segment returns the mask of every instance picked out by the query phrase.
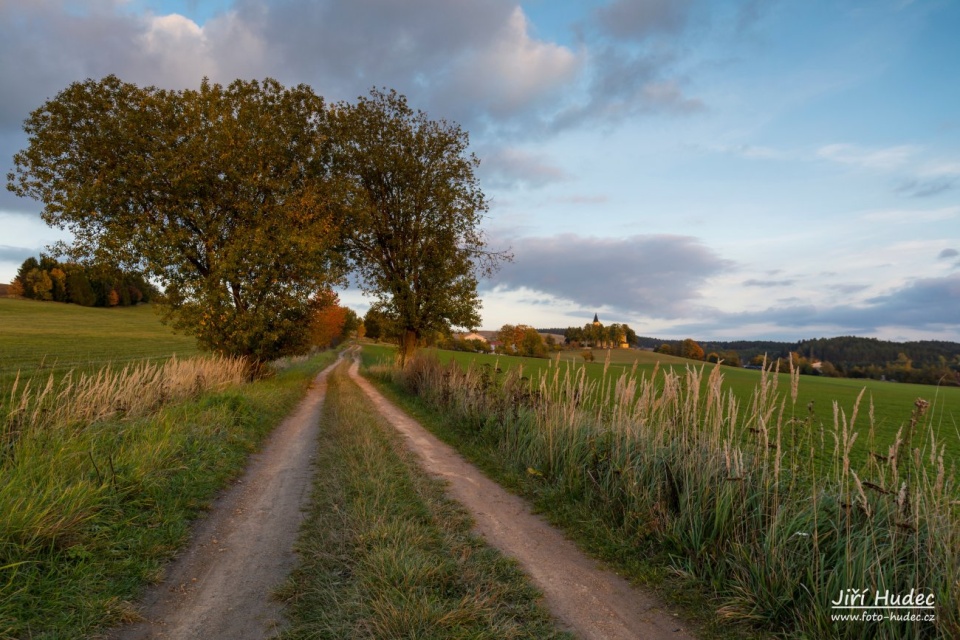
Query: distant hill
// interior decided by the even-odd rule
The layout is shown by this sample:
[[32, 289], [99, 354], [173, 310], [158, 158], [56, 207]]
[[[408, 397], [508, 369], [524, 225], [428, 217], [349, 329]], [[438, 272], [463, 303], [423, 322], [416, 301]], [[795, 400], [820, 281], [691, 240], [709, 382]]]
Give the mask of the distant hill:
[[[804, 363], [801, 371], [841, 377], [882, 379], [929, 384], [960, 384], [960, 343], [948, 341], [921, 341], [897, 342], [851, 336], [811, 339], [794, 342], [761, 340], [713, 341], [709, 340], [697, 341], [706, 354], [716, 353], [721, 355], [735, 353], [745, 365], [754, 357], [767, 355], [768, 360], [789, 359], [791, 353], [797, 353]], [[639, 335], [632, 346], [654, 350], [666, 344], [677, 353], [683, 341]], [[537, 329], [542, 333], [564, 333], [565, 329]]]

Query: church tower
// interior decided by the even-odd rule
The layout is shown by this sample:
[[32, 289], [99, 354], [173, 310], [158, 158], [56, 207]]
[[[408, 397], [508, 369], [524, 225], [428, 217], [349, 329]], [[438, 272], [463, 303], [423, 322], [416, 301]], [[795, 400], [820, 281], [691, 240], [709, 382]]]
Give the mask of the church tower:
[[593, 326], [599, 326], [600, 324], [599, 318], [597, 313], [596, 312], [593, 321]]

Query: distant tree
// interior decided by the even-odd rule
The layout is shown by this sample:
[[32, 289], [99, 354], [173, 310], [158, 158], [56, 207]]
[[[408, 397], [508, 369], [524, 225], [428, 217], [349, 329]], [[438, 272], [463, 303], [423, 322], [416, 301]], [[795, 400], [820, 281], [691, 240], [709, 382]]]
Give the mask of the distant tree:
[[66, 286], [66, 273], [57, 265], [48, 271], [52, 282], [52, 300], [59, 302], [64, 302], [68, 301], [68, 298]]
[[715, 352], [711, 352], [706, 356], [705, 361], [709, 363], [719, 363], [720, 359], [720, 355]]
[[364, 325], [366, 329], [367, 337], [378, 342], [381, 340], [393, 340], [397, 338], [397, 329], [392, 319], [384, 312], [380, 306], [375, 304], [368, 311], [364, 317]]
[[827, 361], [821, 361], [820, 374], [828, 377], [839, 377], [839, 373], [835, 366], [831, 363]]
[[737, 367], [741, 367], [741, 360], [739, 354], [735, 351], [724, 351], [720, 356], [722, 363], [729, 366]]
[[583, 350], [580, 355], [584, 360], [586, 362], [592, 362], [596, 359], [592, 351], [593, 350]]
[[564, 333], [566, 345], [567, 344], [572, 346], [574, 343], [578, 344], [583, 341], [584, 329], [580, 327], [568, 327]]
[[533, 327], [525, 327], [519, 347], [519, 354], [528, 357], [537, 357], [542, 358], [547, 357], [548, 353], [547, 347], [541, 335]]
[[356, 312], [349, 308], [346, 308], [345, 321], [344, 320], [343, 334], [344, 340], [354, 335], [360, 336], [356, 334], [362, 326], [362, 322]]
[[496, 335], [496, 339], [500, 344], [499, 352], [510, 354], [519, 354], [520, 350], [520, 346], [523, 339], [526, 327], [525, 325], [520, 325], [504, 324], [498, 331]]
[[347, 317], [350, 310], [344, 307], [340, 306], [338, 298], [335, 293], [328, 291], [317, 296], [314, 310], [310, 323], [310, 338], [313, 345], [320, 348], [327, 348], [339, 342], [344, 336], [346, 332]]
[[666, 343], [662, 344], [656, 348], [655, 352], [660, 353], [666, 355], [673, 355], [673, 349], [671, 345]]
[[80, 268], [74, 268], [69, 271], [66, 282], [68, 299], [69, 301], [82, 306], [94, 306], [96, 302], [96, 296], [86, 275]]
[[52, 293], [53, 283], [48, 273], [38, 268], [34, 268], [25, 276], [24, 289], [29, 294], [26, 296], [38, 300], [53, 300]]
[[259, 361], [306, 350], [313, 295], [338, 281], [341, 273], [334, 247], [340, 240], [333, 214], [326, 110], [323, 100], [303, 85], [288, 90], [275, 81], [236, 81], [226, 87], [204, 80], [198, 90], [169, 91], [153, 87], [141, 88], [113, 77], [74, 83], [32, 113], [24, 125], [30, 144], [15, 156], [7, 187], [16, 194], [44, 202], [42, 217], [47, 223], [71, 231], [75, 240], [69, 253], [101, 263], [141, 268], [164, 284], [163, 317], [178, 330], [195, 335], [202, 347]]
[[548, 351], [559, 351], [561, 348], [552, 334], [548, 334], [544, 339], [545, 345]]
[[36, 258], [31, 256], [24, 260], [18, 270], [13, 282], [18, 284], [21, 292], [19, 295], [28, 298], [34, 298], [34, 293], [27, 280], [27, 275], [34, 270], [39, 270], [39, 262]]
[[700, 345], [692, 339], [689, 338], [682, 341], [680, 348], [680, 356], [686, 358], [696, 360], [704, 360], [704, 351]]
[[364, 291], [374, 295], [402, 332], [400, 356], [404, 363], [429, 331], [449, 331], [451, 326], [474, 327], [479, 324], [478, 276], [491, 273], [506, 255], [490, 252], [480, 226], [488, 205], [475, 173], [479, 160], [467, 152], [468, 137], [457, 125], [429, 119], [424, 112], [411, 109], [399, 93], [374, 90], [354, 104], [337, 104], [332, 116], [336, 152], [334, 164], [345, 188], [342, 198], [351, 233], [348, 240], [348, 250]]

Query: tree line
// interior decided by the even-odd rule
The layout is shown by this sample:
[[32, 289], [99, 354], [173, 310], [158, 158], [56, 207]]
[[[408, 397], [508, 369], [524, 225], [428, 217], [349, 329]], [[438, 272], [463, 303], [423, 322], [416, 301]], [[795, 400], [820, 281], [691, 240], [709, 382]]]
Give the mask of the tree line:
[[923, 384], [960, 385], [960, 343], [945, 341], [920, 341], [898, 342], [851, 336], [842, 336], [788, 342], [766, 341], [701, 341], [698, 346], [705, 355], [697, 358], [688, 340], [665, 340], [643, 336], [637, 340], [639, 346], [665, 353], [709, 361], [719, 359], [729, 364], [760, 366], [765, 360], [769, 366], [778, 366], [781, 371], [786, 371], [791, 365], [802, 374], [852, 378], [864, 378]]
[[88, 265], [71, 262], [59, 262], [51, 257], [42, 255], [38, 258], [30, 257], [23, 262], [10, 286], [7, 294], [42, 301], [72, 303], [84, 306], [110, 307], [127, 306], [149, 302], [160, 293], [142, 274], [101, 265]]
[[55, 249], [70, 262], [109, 264], [160, 283], [163, 293], [155, 298], [165, 321], [178, 331], [195, 335], [201, 347], [259, 362], [306, 351], [310, 344], [310, 320], [333, 302], [327, 293], [353, 275], [362, 290], [376, 300], [376, 308], [397, 328], [404, 360], [430, 332], [479, 325], [478, 277], [491, 273], [509, 254], [490, 250], [480, 225], [489, 206], [474, 173], [480, 161], [468, 150], [468, 135], [456, 124], [431, 119], [393, 91], [375, 89], [357, 101], [328, 104], [306, 85], [287, 88], [273, 80], [232, 82], [227, 87], [204, 80], [198, 89], [172, 90], [138, 86], [112, 76], [72, 84], [30, 114], [24, 124], [29, 146], [17, 153], [6, 186], [15, 194], [43, 202], [42, 218], [50, 225], [70, 231], [75, 241]]

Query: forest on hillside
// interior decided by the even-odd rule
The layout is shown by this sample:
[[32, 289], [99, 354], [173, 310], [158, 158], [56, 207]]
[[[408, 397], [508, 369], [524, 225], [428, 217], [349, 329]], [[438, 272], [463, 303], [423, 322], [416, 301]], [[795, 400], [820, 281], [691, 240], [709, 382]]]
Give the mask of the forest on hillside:
[[[755, 364], [765, 356], [769, 362], [779, 359], [783, 361], [782, 368], [790, 365], [784, 361], [789, 358], [801, 373], [836, 377], [863, 378], [915, 383], [960, 385], [960, 343], [945, 341], [921, 341], [897, 342], [852, 336], [812, 339], [795, 342], [760, 341], [703, 341], [699, 343], [705, 353], [736, 353], [743, 364]], [[663, 345], [680, 346], [684, 341], [639, 337], [636, 345], [642, 348], [661, 349]]]
[[[628, 341], [631, 347], [657, 351], [662, 353], [736, 366], [760, 366], [764, 361], [785, 371], [792, 365], [803, 374], [834, 377], [861, 378], [925, 384], [960, 386], [960, 343], [934, 340], [898, 342], [852, 336], [810, 339], [793, 342], [761, 340], [713, 341], [676, 340], [634, 335], [632, 331]], [[568, 348], [580, 348], [584, 330], [589, 329], [588, 325], [582, 329], [576, 327], [536, 329], [540, 332], [566, 335]]]

